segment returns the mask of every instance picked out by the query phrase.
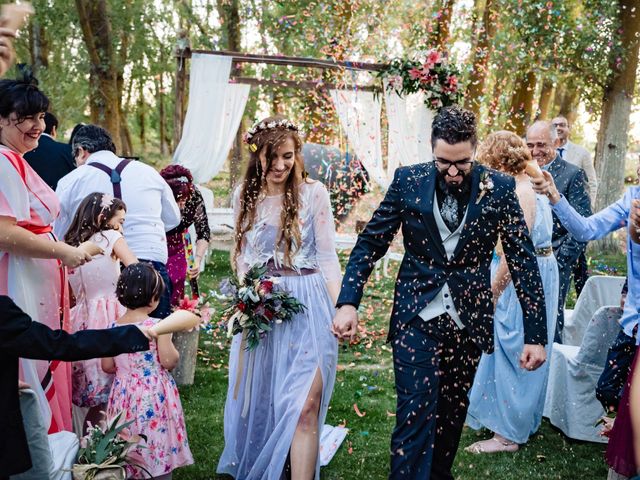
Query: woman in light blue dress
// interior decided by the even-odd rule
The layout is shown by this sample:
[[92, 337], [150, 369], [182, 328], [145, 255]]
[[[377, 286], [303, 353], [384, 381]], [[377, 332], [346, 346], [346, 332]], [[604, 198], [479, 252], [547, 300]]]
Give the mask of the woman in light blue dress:
[[320, 479], [319, 445], [320, 429], [324, 423], [335, 380], [338, 348], [331, 326], [341, 279], [341, 272], [335, 246], [335, 227], [328, 192], [322, 184], [305, 179], [301, 151], [302, 143], [296, 126], [282, 117], [271, 117], [256, 125], [246, 137], [251, 153], [243, 184], [235, 191], [233, 202], [236, 219], [236, 250], [234, 256], [235, 269], [240, 277], [255, 265], [267, 265], [269, 275], [277, 277], [279, 285], [306, 306], [304, 312], [297, 314], [291, 321], [275, 324], [254, 350], [247, 351], [241, 332], [234, 336], [229, 357], [229, 383], [224, 415], [224, 448], [216, 472], [230, 475], [239, 480], [277, 480], [288, 477], [295, 479]]
[[[549, 367], [548, 361], [536, 371], [528, 371], [522, 368], [519, 361], [524, 342], [523, 312], [505, 261], [498, 249], [492, 268], [492, 288], [496, 302], [494, 325], [495, 351], [491, 354], [483, 354], [469, 395], [470, 403], [466, 422], [473, 429], [487, 428], [495, 434], [491, 439], [477, 442], [465, 449], [471, 453], [514, 452], [540, 427], [544, 403]], [[549, 360], [556, 319], [559, 283], [558, 268], [551, 246], [553, 220], [548, 198], [535, 194], [524, 168], [531, 157], [528, 149], [521, 138], [511, 132], [501, 131], [490, 135], [478, 150], [478, 161], [514, 176], [516, 183], [516, 190], [535, 248], [544, 290], [546, 307], [548, 340], [546, 348]]]

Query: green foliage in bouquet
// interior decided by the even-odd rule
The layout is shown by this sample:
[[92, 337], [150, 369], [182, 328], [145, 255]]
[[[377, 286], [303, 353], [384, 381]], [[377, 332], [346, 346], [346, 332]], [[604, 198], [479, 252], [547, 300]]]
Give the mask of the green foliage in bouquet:
[[243, 333], [246, 340], [246, 349], [251, 350], [257, 347], [261, 339], [272, 329], [273, 325], [292, 320], [295, 315], [303, 312], [306, 307], [300, 302], [279, 286], [277, 277], [270, 277], [266, 275], [267, 269], [265, 265], [251, 267], [241, 280], [235, 277], [224, 280], [220, 286], [221, 293], [226, 296], [228, 304], [222, 313], [222, 327], [225, 328], [229, 337], [238, 333]]
[[[134, 421], [126, 422], [118, 425], [123, 412], [121, 412], [108, 422], [103, 421], [98, 425], [91, 427], [86, 436], [82, 438], [77, 457], [77, 462], [73, 469], [74, 477], [78, 477], [77, 473], [81, 470], [84, 480], [92, 480], [98, 476], [102, 470], [125, 466], [132, 464], [127, 455], [130, 449], [138, 444], [140, 440], [146, 441], [145, 435], [137, 435], [133, 437], [127, 436], [127, 429]], [[134, 465], [148, 473], [141, 465]]]

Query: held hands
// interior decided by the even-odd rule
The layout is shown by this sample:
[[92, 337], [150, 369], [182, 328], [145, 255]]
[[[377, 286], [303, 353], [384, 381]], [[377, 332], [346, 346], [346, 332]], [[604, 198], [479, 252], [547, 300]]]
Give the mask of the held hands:
[[546, 353], [545, 349], [543, 345], [531, 344], [525, 344], [523, 351], [520, 358], [520, 364], [521, 368], [531, 371], [535, 370], [541, 366], [545, 362], [546, 358]]
[[554, 205], [561, 199], [559, 192], [556, 187], [555, 183], [551, 174], [547, 171], [542, 171], [543, 177], [531, 178], [532, 187], [536, 193], [547, 196], [552, 204]]
[[357, 309], [352, 305], [342, 305], [337, 311], [334, 317], [331, 330], [334, 335], [340, 340], [344, 340], [351, 341], [355, 336], [357, 332], [358, 318]]

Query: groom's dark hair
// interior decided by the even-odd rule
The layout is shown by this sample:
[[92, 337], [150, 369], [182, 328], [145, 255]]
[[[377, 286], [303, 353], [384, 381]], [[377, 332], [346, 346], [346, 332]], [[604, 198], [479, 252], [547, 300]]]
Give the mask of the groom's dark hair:
[[457, 105], [452, 105], [441, 109], [436, 115], [432, 123], [432, 130], [431, 137], [432, 147], [434, 147], [438, 139], [444, 140], [447, 144], [454, 144], [469, 141], [475, 147], [477, 142], [476, 127], [476, 119], [474, 113]]

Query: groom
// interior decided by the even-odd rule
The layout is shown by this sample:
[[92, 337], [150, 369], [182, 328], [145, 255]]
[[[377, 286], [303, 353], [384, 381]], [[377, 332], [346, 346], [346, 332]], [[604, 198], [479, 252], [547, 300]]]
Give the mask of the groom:
[[391, 438], [391, 479], [453, 479], [451, 471], [468, 406], [467, 392], [471, 386], [481, 352], [493, 351], [493, 302], [490, 278], [490, 265], [499, 235], [524, 315], [525, 343], [520, 362], [522, 369], [535, 370], [545, 361], [546, 326], [543, 289], [533, 247], [516, 194], [513, 178], [474, 163], [476, 128], [474, 114], [454, 105], [443, 109], [435, 116], [432, 126], [433, 162], [398, 168], [384, 199], [356, 243], [346, 268], [333, 325], [334, 333], [343, 340], [355, 335], [358, 321], [357, 309], [367, 280], [377, 260], [385, 254], [398, 229], [402, 228], [405, 252], [397, 279], [388, 340], [392, 342], [397, 398], [396, 426]]

